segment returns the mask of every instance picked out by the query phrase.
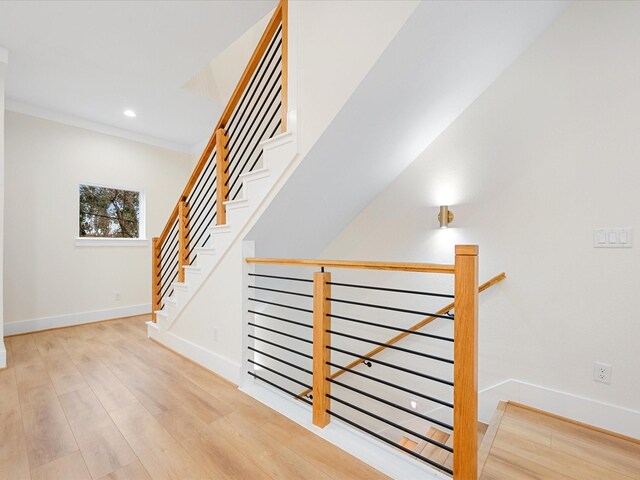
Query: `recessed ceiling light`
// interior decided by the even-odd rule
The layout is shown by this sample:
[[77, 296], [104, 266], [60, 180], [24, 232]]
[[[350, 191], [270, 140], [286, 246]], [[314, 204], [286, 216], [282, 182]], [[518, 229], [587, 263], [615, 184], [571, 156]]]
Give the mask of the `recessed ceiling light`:
[[132, 110], [128, 109], [123, 112], [125, 116], [132, 118], [136, 117], [136, 113]]

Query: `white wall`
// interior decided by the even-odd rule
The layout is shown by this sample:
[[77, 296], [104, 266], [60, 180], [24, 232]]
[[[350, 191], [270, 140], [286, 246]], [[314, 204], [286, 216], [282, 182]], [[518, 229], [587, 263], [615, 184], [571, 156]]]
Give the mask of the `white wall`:
[[[487, 388], [509, 378], [633, 410], [640, 410], [639, 354], [640, 268], [640, 190], [636, 187], [639, 175], [640, 63], [634, 49], [640, 42], [640, 2], [576, 2], [470, 107], [336, 238], [322, 256], [344, 258], [452, 262], [454, 244], [479, 243], [481, 282], [501, 271], [507, 271], [507, 280], [481, 296], [480, 345], [480, 388]], [[637, 245], [632, 249], [593, 249], [592, 230], [603, 227], [635, 227]], [[613, 384], [607, 385], [593, 382], [593, 362], [613, 364]], [[455, 214], [453, 229], [437, 229], [437, 207], [448, 203]]]
[[419, 4], [417, 0], [366, 0], [357, 2], [305, 0], [296, 2], [296, 6], [289, 7], [299, 14], [290, 20], [298, 22], [299, 39], [297, 63], [299, 92], [298, 97], [297, 120], [300, 126], [299, 149], [301, 156], [305, 156], [333, 119]]
[[[6, 117], [6, 188], [7, 208], [5, 214], [6, 233], [4, 247], [5, 259], [5, 334], [67, 322], [71, 323], [149, 311], [150, 295], [150, 247], [79, 247], [74, 242], [78, 234], [78, 186], [82, 181], [144, 190], [146, 198], [146, 238], [159, 235], [190, 172], [190, 160], [188, 155], [8, 111]], [[86, 312], [98, 312], [91, 315], [72, 316]], [[115, 292], [121, 292], [121, 299], [116, 301]]]
[[[5, 80], [8, 57], [8, 51], [0, 46], [0, 245], [3, 245], [4, 231], [4, 160], [4, 138], [5, 134], [4, 121], [5, 85]], [[4, 296], [2, 275], [0, 275], [0, 368], [6, 367], [6, 352], [3, 339], [3, 300]], [[0, 272], [2, 272], [3, 266], [3, 253], [0, 249]]]

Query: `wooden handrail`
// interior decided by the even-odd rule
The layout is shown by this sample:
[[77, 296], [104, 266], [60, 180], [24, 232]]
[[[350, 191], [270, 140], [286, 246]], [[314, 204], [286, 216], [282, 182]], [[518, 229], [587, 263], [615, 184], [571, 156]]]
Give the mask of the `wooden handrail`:
[[270, 264], [294, 266], [359, 269], [400, 271], [417, 272], [440, 273], [450, 274], [454, 274], [454, 265], [419, 263], [387, 262], [357, 261], [331, 260], [287, 259], [265, 258], [246, 258], [246, 263], [259, 264]]
[[[369, 359], [377, 355], [388, 347], [397, 343], [411, 334], [407, 332], [402, 332], [387, 341], [382, 345], [375, 348], [352, 362], [345, 367], [351, 369], [361, 364], [364, 359]], [[479, 294], [483, 292], [494, 285], [500, 282], [506, 278], [506, 273], [502, 272], [481, 285], [478, 289]], [[408, 328], [408, 330], [417, 331], [440, 317], [428, 316], [419, 322]], [[454, 308], [454, 301], [436, 312], [436, 315], [444, 315]], [[333, 373], [330, 378], [335, 379], [348, 371], [345, 369], [340, 369]], [[299, 394], [303, 397], [311, 393], [311, 390], [305, 390]]]
[[[159, 243], [163, 243], [178, 215], [178, 205], [180, 201], [188, 197], [212, 154], [216, 145], [217, 131], [221, 128], [225, 127], [229, 119], [257, 68], [268, 46], [280, 23], [287, 19], [287, 14], [283, 13], [287, 6], [286, 0], [281, 0], [274, 12], [266, 29], [263, 34], [231, 96], [205, 148], [173, 210], [165, 227], [159, 238]], [[287, 90], [285, 86], [286, 76], [286, 51], [283, 47], [283, 95], [286, 95]], [[283, 43], [286, 38], [285, 26], [283, 22]], [[283, 97], [282, 104], [286, 110], [286, 98]], [[283, 112], [283, 118], [286, 118], [286, 112]]]

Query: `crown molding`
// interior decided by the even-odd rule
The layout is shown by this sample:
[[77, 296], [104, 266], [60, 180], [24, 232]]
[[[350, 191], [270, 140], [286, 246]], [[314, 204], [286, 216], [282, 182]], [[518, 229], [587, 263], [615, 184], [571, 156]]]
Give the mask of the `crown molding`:
[[[196, 145], [186, 145], [135, 132], [69, 115], [44, 108], [31, 105], [8, 98], [6, 98], [5, 105], [6, 110], [52, 121], [108, 135], [183, 153], [191, 153]], [[2, 52], [0, 46], [0, 62]]]

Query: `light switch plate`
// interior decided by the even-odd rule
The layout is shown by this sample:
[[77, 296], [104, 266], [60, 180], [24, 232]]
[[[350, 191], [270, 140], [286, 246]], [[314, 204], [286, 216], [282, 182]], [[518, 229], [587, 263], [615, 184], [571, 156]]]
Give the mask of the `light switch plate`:
[[595, 229], [593, 233], [593, 244], [594, 248], [632, 248], [633, 244], [633, 233], [631, 228], [609, 228], [607, 229]]

